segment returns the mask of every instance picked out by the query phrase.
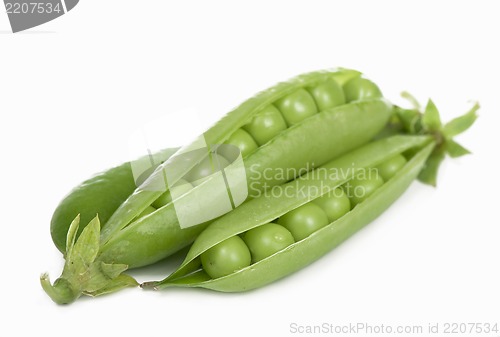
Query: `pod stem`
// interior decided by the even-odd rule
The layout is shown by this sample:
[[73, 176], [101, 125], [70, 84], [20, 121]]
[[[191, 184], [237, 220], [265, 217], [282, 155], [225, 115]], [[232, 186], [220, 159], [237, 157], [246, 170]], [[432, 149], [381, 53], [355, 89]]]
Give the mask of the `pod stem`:
[[74, 290], [69, 281], [63, 278], [59, 278], [55, 281], [53, 285], [50, 282], [49, 275], [45, 273], [41, 275], [40, 280], [41, 285], [44, 290], [55, 303], [60, 304], [68, 304], [76, 300], [81, 294], [77, 291]]
[[437, 182], [437, 176], [440, 165], [447, 155], [452, 158], [456, 158], [471, 153], [470, 151], [455, 141], [454, 137], [464, 132], [472, 126], [478, 116], [477, 111], [480, 107], [479, 103], [475, 102], [468, 112], [461, 116], [454, 119], [443, 125], [441, 121], [440, 113], [433, 101], [429, 99], [424, 109], [415, 98], [407, 92], [402, 92], [401, 96], [409, 101], [412, 106], [411, 110], [395, 106], [395, 116], [397, 128], [408, 134], [427, 134], [433, 136], [436, 142], [436, 146], [419, 175], [418, 180], [429, 185], [436, 186]]
[[99, 260], [98, 256], [100, 245], [100, 223], [97, 216], [86, 226], [77, 241], [76, 236], [81, 218], [77, 216], [70, 226], [67, 237], [65, 263], [61, 277], [51, 284], [48, 274], [41, 274], [40, 281], [42, 287], [49, 297], [55, 302], [59, 304], [67, 304], [72, 302], [83, 295], [96, 296], [117, 291], [126, 287], [138, 286], [137, 280], [123, 273], [129, 266], [122, 264], [109, 264]]

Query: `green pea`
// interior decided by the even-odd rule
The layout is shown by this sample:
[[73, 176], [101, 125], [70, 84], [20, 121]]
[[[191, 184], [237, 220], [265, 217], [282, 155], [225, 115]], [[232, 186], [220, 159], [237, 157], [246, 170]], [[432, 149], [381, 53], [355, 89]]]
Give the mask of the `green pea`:
[[339, 84], [335, 80], [331, 79], [327, 79], [327, 80], [320, 84], [314, 87], [308, 89], [309, 92], [313, 97], [320, 112], [340, 105], [345, 104], [345, 99], [344, 92]]
[[384, 180], [377, 173], [373, 173], [373, 170], [368, 170], [368, 173], [361, 178], [355, 178], [351, 180], [345, 184], [345, 189], [346, 193], [350, 200], [353, 207], [367, 199], [371, 195], [380, 187], [384, 184]]
[[313, 200], [314, 203], [320, 207], [326, 214], [330, 223], [338, 219], [350, 211], [350, 201], [344, 191], [340, 188], [336, 188], [336, 189], [325, 195]]
[[221, 155], [212, 152], [211, 156], [208, 156], [205, 158], [198, 164], [194, 167], [184, 176], [185, 180], [190, 182], [196, 186], [203, 182], [203, 178], [205, 178], [229, 165], [229, 162]]
[[281, 112], [285, 120], [289, 126], [296, 124], [318, 112], [316, 105], [312, 96], [304, 89], [299, 89], [293, 93], [286, 96], [280, 99], [275, 103], [277, 107]]
[[252, 119], [250, 123], [246, 124], [243, 128], [250, 134], [259, 146], [264, 144], [271, 140], [279, 133], [287, 128], [286, 122], [280, 112], [273, 104], [267, 106]]
[[406, 158], [402, 155], [398, 154], [381, 164], [376, 167], [380, 176], [386, 181], [393, 177], [407, 162]]
[[294, 243], [294, 239], [291, 233], [287, 229], [280, 225], [273, 223], [268, 223], [250, 230], [245, 234], [243, 238], [249, 249], [254, 263], [266, 258]]
[[234, 272], [250, 265], [251, 261], [250, 251], [242, 239], [238, 235], [227, 239], [219, 243], [201, 254], [201, 261], [203, 268], [208, 275], [213, 278], [219, 278], [234, 273]]
[[[229, 138], [225, 143], [233, 145], [239, 148], [241, 152], [242, 157], [245, 157], [251, 153], [258, 148], [258, 145], [249, 133], [242, 129], [237, 129]], [[220, 151], [222, 155], [224, 155], [224, 151]]]
[[180, 179], [177, 183], [164, 193], [156, 200], [152, 203], [152, 206], [156, 208], [160, 208], [169, 203], [172, 201], [171, 191], [175, 190], [175, 195], [178, 196], [182, 195], [186, 193], [191, 190], [193, 186], [190, 183], [183, 179]]
[[329, 223], [327, 216], [323, 210], [317, 205], [313, 203], [307, 203], [285, 214], [278, 220], [278, 224], [282, 225], [291, 232], [296, 241], [300, 241], [319, 229], [325, 226]]
[[379, 98], [383, 96], [378, 86], [373, 82], [367, 79], [361, 77], [357, 77], [350, 80], [345, 84], [343, 88], [345, 96], [347, 102], [355, 101], [370, 98]]

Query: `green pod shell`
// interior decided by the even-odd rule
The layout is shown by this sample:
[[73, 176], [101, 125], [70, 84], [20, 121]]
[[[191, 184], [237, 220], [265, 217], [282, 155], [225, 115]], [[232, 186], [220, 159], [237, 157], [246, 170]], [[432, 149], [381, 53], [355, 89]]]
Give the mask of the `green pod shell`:
[[[51, 221], [50, 229], [52, 239], [56, 247], [63, 253], [66, 251], [66, 243], [67, 233], [70, 225], [73, 220], [79, 213], [82, 224], [87, 224], [98, 214], [102, 225], [107, 221], [118, 208], [134, 191], [137, 187], [133, 175], [130, 162], [127, 162], [103, 172], [99, 173], [85, 181], [75, 188], [59, 203], [54, 212]], [[179, 149], [176, 148], [163, 150], [153, 155], [152, 161], [158, 163], [165, 161]], [[85, 226], [81, 225], [79, 229], [77, 236], [81, 233]]]
[[[335, 168], [339, 170], [354, 168], [355, 170], [374, 166], [395, 155], [411, 148], [422, 148], [396, 175], [361, 204], [339, 219], [320, 229], [309, 236], [266, 258], [234, 273], [217, 279], [211, 279], [202, 270], [192, 273], [195, 265], [194, 261], [205, 251], [219, 242], [266, 223], [321, 195], [305, 195], [292, 198], [285, 196], [280, 197], [264, 196], [250, 201], [212, 223], [195, 241], [180, 268], [163, 281], [143, 284], [143, 287], [152, 287], [159, 289], [170, 287], [200, 287], [225, 292], [236, 292], [249, 290], [263, 286], [305, 267], [330, 251], [377, 217], [401, 195], [418, 175], [436, 144], [427, 136], [395, 136], [371, 143], [323, 166], [327, 169]], [[349, 180], [348, 178], [325, 179], [325, 176], [316, 177], [314, 171], [294, 181], [279, 187], [300, 189], [314, 186], [327, 185], [330, 190]]]

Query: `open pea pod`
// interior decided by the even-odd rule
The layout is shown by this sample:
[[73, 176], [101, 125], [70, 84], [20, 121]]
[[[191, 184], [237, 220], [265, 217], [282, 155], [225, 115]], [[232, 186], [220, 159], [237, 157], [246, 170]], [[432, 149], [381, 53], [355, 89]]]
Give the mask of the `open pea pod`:
[[[436, 144], [430, 136], [393, 136], [366, 145], [324, 165], [292, 182], [276, 187], [284, 193], [274, 192], [249, 201], [230, 213], [215, 221], [200, 234], [193, 244], [181, 266], [172, 274], [163, 281], [146, 283], [141, 286], [145, 288], [163, 289], [169, 287], [198, 287], [227, 292], [245, 291], [265, 285], [300, 269], [316, 260], [334, 248], [377, 217], [386, 209], [402, 194], [421, 171]], [[420, 149], [395, 175], [365, 200], [345, 215], [308, 236], [265, 258], [233, 273], [213, 279], [199, 267], [199, 256], [225, 240], [268, 223], [298, 207], [315, 199], [350, 180], [353, 174], [332, 174], [332, 172], [357, 172], [377, 165], [396, 155], [415, 148]], [[307, 193], [301, 193], [304, 189]]]
[[[337, 246], [377, 217], [395, 201], [415, 179], [430, 185], [435, 185], [439, 166], [446, 154], [453, 158], [471, 153], [452, 138], [467, 130], [477, 120], [478, 102], [466, 113], [443, 125], [436, 107], [430, 99], [424, 110], [417, 104], [413, 110], [396, 108], [396, 118], [400, 131], [409, 134], [418, 134], [422, 136], [393, 136], [375, 141], [334, 160], [294, 181], [278, 187], [283, 193], [275, 193], [254, 199], [214, 222], [198, 236], [180, 267], [163, 281], [143, 283], [142, 288], [161, 289], [171, 287], [198, 287], [228, 292], [244, 291], [262, 286], [285, 276], [311, 263]], [[328, 209], [332, 191], [340, 185], [349, 196], [352, 209], [345, 210], [328, 224], [332, 209]], [[316, 208], [323, 214], [325, 224], [321, 225], [317, 218], [311, 222], [304, 217], [298, 220], [291, 215], [297, 216], [306, 206]], [[349, 176], [324, 174], [333, 170], [337, 172], [353, 171], [357, 173], [374, 170], [378, 173], [373, 177], [364, 177], [365, 183], [355, 174]], [[358, 196], [352, 192], [362, 186], [366, 195]], [[406, 93], [412, 102], [417, 101]], [[303, 188], [308, 192], [299, 193]], [[316, 226], [310, 226], [316, 220]]]

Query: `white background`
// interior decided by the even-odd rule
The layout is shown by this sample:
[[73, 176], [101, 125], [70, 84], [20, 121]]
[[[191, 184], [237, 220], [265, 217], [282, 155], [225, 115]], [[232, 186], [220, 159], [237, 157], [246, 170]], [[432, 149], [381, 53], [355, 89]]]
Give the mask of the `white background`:
[[[11, 34], [7, 16], [0, 12], [1, 213], [1, 305], [4, 310], [0, 335], [18, 336], [26, 332], [54, 336], [79, 336], [120, 334], [124, 336], [179, 336], [190, 335], [289, 336], [291, 323], [348, 325], [363, 322], [375, 325], [424, 325], [451, 322], [500, 322], [500, 233], [498, 215], [498, 127], [500, 123], [498, 34], [500, 30], [496, 1], [219, 1], [83, 0], [67, 15], [24, 33]], [[400, 104], [399, 92], [407, 89], [423, 101], [432, 96], [446, 121], [468, 110], [471, 99], [481, 102], [480, 118], [472, 129], [458, 139], [475, 154], [455, 160], [448, 160], [441, 170], [437, 190], [415, 183], [386, 213], [340, 247], [306, 269], [262, 289], [242, 294], [224, 294], [208, 291], [175, 289], [159, 293], [131, 289], [96, 299], [84, 298], [69, 306], [56, 306], [42, 291], [37, 278], [46, 270], [54, 279], [59, 275], [63, 259], [50, 240], [49, 221], [58, 202], [74, 186], [95, 172], [128, 160], [128, 136], [146, 122], [170, 114], [169, 136], [165, 148], [193, 132], [186, 123], [175, 123], [182, 109], [198, 109], [204, 127], [259, 90], [303, 72], [338, 66], [357, 68], [379, 84], [387, 97]], [[139, 281], [158, 279], [168, 274], [178, 261], [133, 272]]]

